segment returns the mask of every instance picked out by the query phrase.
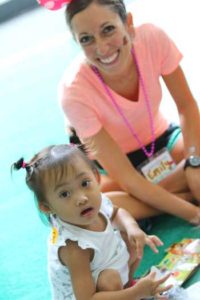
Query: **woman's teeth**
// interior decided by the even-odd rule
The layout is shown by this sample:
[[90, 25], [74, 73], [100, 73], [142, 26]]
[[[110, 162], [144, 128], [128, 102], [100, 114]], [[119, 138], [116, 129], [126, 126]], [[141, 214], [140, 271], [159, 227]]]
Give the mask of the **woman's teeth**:
[[118, 56], [118, 52], [115, 53], [109, 57], [102, 59], [103, 58], [99, 59], [101, 63], [108, 64], [112, 63], [117, 57]]

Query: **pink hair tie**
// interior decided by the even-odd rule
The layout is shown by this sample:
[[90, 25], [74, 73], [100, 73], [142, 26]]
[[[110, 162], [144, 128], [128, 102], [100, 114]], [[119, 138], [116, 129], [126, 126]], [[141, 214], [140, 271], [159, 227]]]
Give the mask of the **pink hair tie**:
[[72, 1], [73, 0], [37, 0], [37, 1], [40, 5], [45, 7], [46, 8], [50, 10], [57, 10], [61, 8]]
[[23, 160], [22, 164], [22, 168], [26, 168], [27, 165]]

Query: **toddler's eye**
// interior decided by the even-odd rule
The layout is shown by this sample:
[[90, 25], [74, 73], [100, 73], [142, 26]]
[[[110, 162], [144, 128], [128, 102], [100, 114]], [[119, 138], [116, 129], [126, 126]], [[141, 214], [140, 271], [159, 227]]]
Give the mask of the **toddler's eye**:
[[82, 183], [82, 187], [88, 187], [90, 185], [91, 181], [92, 180], [83, 180]]
[[59, 197], [62, 198], [69, 198], [71, 194], [70, 193], [69, 191], [63, 191], [59, 193]]

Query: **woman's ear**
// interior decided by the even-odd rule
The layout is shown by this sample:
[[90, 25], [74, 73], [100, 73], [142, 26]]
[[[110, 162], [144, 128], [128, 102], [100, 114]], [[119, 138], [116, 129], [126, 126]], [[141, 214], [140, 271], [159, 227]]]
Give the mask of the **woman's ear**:
[[47, 204], [45, 203], [39, 203], [39, 208], [42, 212], [46, 213], [50, 213], [51, 211]]
[[133, 27], [134, 23], [133, 25], [133, 16], [131, 12], [128, 12], [127, 15], [127, 25], [131, 27]]
[[133, 17], [131, 12], [128, 12], [127, 15], [127, 23], [126, 21], [127, 25], [127, 28], [131, 38], [133, 39], [135, 35], [134, 25], [133, 21]]

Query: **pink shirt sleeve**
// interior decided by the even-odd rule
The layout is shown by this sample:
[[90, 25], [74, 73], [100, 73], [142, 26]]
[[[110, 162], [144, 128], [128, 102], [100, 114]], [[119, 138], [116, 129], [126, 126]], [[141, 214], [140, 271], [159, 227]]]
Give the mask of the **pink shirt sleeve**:
[[[154, 52], [153, 50], [152, 52], [153, 58], [157, 64], [159, 68], [158, 73], [159, 71], [159, 75], [166, 75], [172, 73], [177, 67], [182, 57], [182, 55], [171, 38], [160, 28], [153, 25], [149, 24], [149, 29], [153, 29], [150, 37], [153, 37], [153, 40], [149, 41], [150, 47], [155, 48]], [[151, 45], [153, 41], [154, 45]]]
[[85, 85], [83, 88], [73, 89], [73, 85], [70, 87], [65, 86], [65, 83], [61, 83], [59, 94], [59, 99], [63, 110], [65, 115], [70, 122], [71, 125], [76, 129], [78, 136], [82, 138], [86, 138], [94, 135], [101, 129], [102, 125], [101, 121], [99, 120], [99, 116], [95, 108], [91, 98], [92, 97], [91, 93], [87, 93], [87, 89]]

